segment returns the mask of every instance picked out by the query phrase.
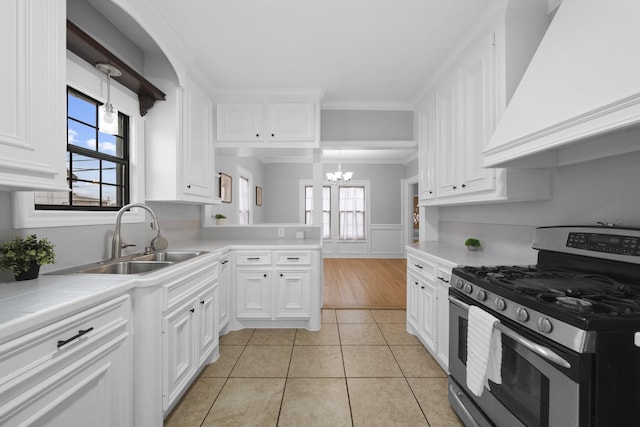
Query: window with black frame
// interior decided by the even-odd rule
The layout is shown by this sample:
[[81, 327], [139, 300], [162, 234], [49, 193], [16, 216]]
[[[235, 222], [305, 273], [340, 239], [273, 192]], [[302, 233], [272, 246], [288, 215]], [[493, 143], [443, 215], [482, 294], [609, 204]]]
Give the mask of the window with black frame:
[[66, 155], [68, 192], [35, 192], [35, 209], [40, 210], [69, 210], [102, 211], [118, 210], [129, 202], [129, 117], [121, 113], [118, 114], [119, 127], [116, 136], [98, 131], [98, 108], [101, 103], [68, 86], [67, 91], [67, 151]]

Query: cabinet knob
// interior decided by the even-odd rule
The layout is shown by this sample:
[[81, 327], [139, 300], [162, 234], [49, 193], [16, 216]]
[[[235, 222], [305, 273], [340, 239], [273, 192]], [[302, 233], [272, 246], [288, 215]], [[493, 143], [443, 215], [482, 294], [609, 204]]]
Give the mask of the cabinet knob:
[[429, 194], [433, 194], [433, 191], [429, 191]]
[[462, 184], [461, 186], [462, 188], [466, 188], [466, 184]]
[[452, 189], [455, 190], [457, 189], [457, 186], [453, 186]]
[[256, 134], [256, 138], [259, 138], [259, 134]]
[[192, 185], [187, 185], [187, 189], [188, 187], [190, 190], [191, 186]]
[[421, 289], [425, 289], [425, 287], [423, 286], [421, 286]]
[[191, 311], [189, 312], [194, 313], [195, 312], [195, 308], [193, 308], [189, 310]]
[[200, 304], [204, 305], [205, 304], [205, 300], [201, 300], [200, 303]]
[[267, 276], [266, 272], [264, 275], [264, 278], [268, 277]]
[[283, 277], [283, 275], [284, 274], [280, 273], [280, 277]]
[[275, 137], [275, 134], [273, 133], [272, 132], [271, 137]]

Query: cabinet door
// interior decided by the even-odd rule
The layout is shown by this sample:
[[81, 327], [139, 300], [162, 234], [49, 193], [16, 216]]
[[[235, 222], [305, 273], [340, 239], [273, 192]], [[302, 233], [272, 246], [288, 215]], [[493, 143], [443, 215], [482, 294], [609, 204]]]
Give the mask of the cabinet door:
[[456, 194], [459, 187], [457, 172], [459, 168], [459, 162], [457, 148], [456, 115], [457, 102], [456, 98], [457, 92], [457, 82], [455, 74], [452, 78], [443, 84], [441, 89], [435, 95], [435, 137], [438, 163], [437, 168], [437, 193], [438, 197]]
[[494, 45], [488, 37], [466, 56], [461, 68], [461, 111], [460, 144], [461, 148], [459, 157], [460, 167], [460, 191], [471, 192], [491, 190], [495, 189], [495, 169], [482, 168], [482, 152], [489, 140], [494, 129], [493, 105], [494, 95]]
[[416, 331], [419, 331], [420, 327], [419, 313], [420, 301], [420, 284], [418, 278], [412, 272], [408, 272], [407, 277], [407, 322], [411, 324]]
[[307, 319], [311, 317], [310, 312], [310, 270], [288, 270], [278, 269], [276, 272], [278, 286], [276, 299], [277, 303], [276, 310], [276, 318], [286, 318]]
[[219, 267], [219, 274], [218, 279], [219, 283], [218, 287], [219, 291], [219, 310], [218, 325], [220, 331], [226, 326], [229, 321], [230, 297], [230, 255], [226, 255], [220, 258]]
[[184, 127], [184, 134], [182, 144], [182, 162], [181, 169], [182, 181], [181, 190], [186, 200], [190, 196], [215, 198], [214, 169], [214, 153], [212, 133], [213, 105], [203, 91], [196, 86], [185, 90], [183, 103]]
[[41, 2], [34, 0], [9, 0], [3, 2], [0, 17], [0, 35], [3, 57], [3, 65], [0, 69], [0, 155], [0, 189], [23, 190], [35, 189], [50, 190], [67, 190], [65, 157], [66, 147], [66, 59], [66, 2], [61, 0]]
[[195, 315], [196, 307], [196, 301], [190, 301], [163, 318], [163, 363], [164, 367], [163, 384], [163, 410], [166, 410], [179, 395], [197, 369], [196, 345], [195, 340], [198, 326]]
[[268, 141], [314, 141], [315, 133], [315, 108], [313, 103], [305, 103], [303, 104], [268, 104], [266, 108], [267, 114], [267, 121], [266, 136]]
[[214, 350], [218, 342], [218, 288], [217, 284], [213, 284], [197, 296], [197, 300], [198, 336], [198, 366], [202, 365]]
[[263, 121], [263, 104], [217, 104], [217, 141], [241, 141], [250, 142], [261, 141], [265, 138], [262, 131]]
[[272, 318], [272, 291], [270, 274], [270, 270], [258, 270], [238, 269], [236, 275], [237, 283], [236, 312], [238, 318], [257, 319], [268, 319]]
[[419, 192], [420, 190], [419, 199], [424, 200], [433, 199], [436, 195], [435, 164], [436, 164], [435, 153], [435, 144], [434, 109], [433, 100], [431, 98], [427, 112], [420, 113], [419, 118]]
[[420, 284], [420, 305], [419, 309], [420, 313], [420, 334], [430, 351], [436, 355], [437, 347], [437, 290], [435, 284], [424, 280], [419, 280]]
[[449, 285], [448, 280], [449, 275], [446, 273], [438, 276], [443, 278], [437, 282], [437, 352], [436, 357], [438, 361], [446, 371], [448, 369], [449, 351], [449, 304], [448, 297]]

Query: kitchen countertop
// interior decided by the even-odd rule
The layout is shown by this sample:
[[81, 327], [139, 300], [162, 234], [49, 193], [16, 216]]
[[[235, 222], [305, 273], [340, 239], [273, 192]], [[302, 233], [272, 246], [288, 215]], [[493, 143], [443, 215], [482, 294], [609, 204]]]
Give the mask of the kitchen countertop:
[[[14, 281], [0, 282], [0, 344], [36, 329], [46, 324], [57, 321], [92, 306], [127, 292], [134, 288], [164, 283], [163, 277], [168, 276], [187, 263], [206, 262], [204, 258], [199, 257], [145, 275], [103, 275], [67, 274], [61, 275], [48, 273], [42, 274], [36, 279], [18, 282]], [[272, 249], [281, 250], [322, 249], [322, 243], [316, 239], [273, 239], [273, 240], [199, 241], [170, 246], [168, 250], [199, 250], [212, 252], [207, 258], [214, 257], [216, 253], [228, 250], [268, 250]]]
[[530, 256], [515, 257], [511, 255], [488, 253], [482, 250], [474, 251], [470, 251], [463, 246], [450, 244], [438, 241], [425, 241], [406, 246], [407, 248], [423, 252], [437, 258], [442, 262], [447, 263], [452, 263], [456, 265], [463, 266], [500, 265], [531, 265], [537, 263], [537, 252], [534, 250]]

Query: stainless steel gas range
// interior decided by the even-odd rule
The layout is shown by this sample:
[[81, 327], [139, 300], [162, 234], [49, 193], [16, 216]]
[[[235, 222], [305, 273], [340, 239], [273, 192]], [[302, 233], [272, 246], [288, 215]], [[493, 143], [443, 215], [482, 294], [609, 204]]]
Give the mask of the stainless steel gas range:
[[[533, 247], [539, 251], [537, 266], [498, 266], [453, 268], [449, 298], [450, 304], [450, 357], [449, 402], [467, 426], [613, 426], [640, 425], [640, 229], [577, 227], [544, 227], [536, 230]], [[501, 385], [490, 381], [479, 397], [471, 393], [466, 383], [468, 312], [470, 306], [478, 306], [499, 320], [495, 325], [502, 333]]]

